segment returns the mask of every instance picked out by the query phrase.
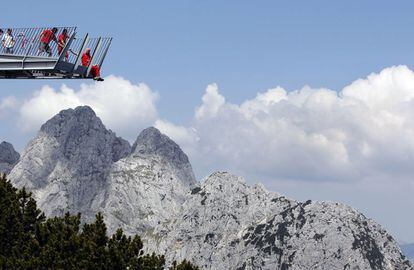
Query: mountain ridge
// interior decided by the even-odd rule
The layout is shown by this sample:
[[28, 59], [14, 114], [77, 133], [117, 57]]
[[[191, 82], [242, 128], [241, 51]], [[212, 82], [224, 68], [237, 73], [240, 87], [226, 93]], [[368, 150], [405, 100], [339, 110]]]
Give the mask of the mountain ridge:
[[412, 265], [402, 254], [394, 239], [379, 225], [352, 208], [341, 204], [310, 201], [301, 203], [287, 198], [277, 193], [268, 191], [261, 185], [248, 186], [242, 178], [226, 172], [215, 172], [200, 182], [196, 180], [187, 156], [176, 143], [153, 127], [147, 128], [140, 133], [132, 147], [127, 142], [105, 127], [90, 107], [85, 106], [63, 111], [44, 124], [34, 139], [30, 141], [18, 163], [9, 174], [9, 179], [19, 187], [25, 186], [32, 192], [47, 216], [61, 215], [66, 211], [81, 212], [86, 222], [98, 211], [103, 213], [108, 224], [109, 232], [120, 226], [129, 234], [141, 234], [149, 250], [164, 253], [169, 264], [174, 260], [189, 259], [205, 269], [412, 269]]

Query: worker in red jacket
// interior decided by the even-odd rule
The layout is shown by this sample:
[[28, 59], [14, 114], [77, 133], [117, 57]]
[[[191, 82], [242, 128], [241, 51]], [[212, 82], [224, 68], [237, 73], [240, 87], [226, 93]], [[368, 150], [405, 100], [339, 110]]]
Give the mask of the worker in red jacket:
[[58, 43], [57, 39], [55, 35], [56, 34], [58, 29], [55, 27], [51, 29], [46, 29], [41, 33], [40, 38], [39, 54], [44, 52], [48, 53], [49, 57], [53, 56], [52, 55], [52, 51], [49, 44], [50, 44], [51, 41]]
[[[89, 48], [87, 48], [85, 52], [83, 54], [81, 58], [82, 64], [82, 66], [87, 67], [91, 64], [91, 58], [92, 60], [91, 53], [91, 49]], [[98, 65], [93, 65], [91, 68], [90, 72], [94, 80], [101, 81], [105, 80], [104, 79], [100, 77], [100, 69]]]
[[[66, 45], [67, 41], [69, 37], [67, 31], [67, 29], [64, 29], [60, 35], [59, 34], [58, 41], [58, 52], [59, 56], [61, 54], [63, 50]], [[65, 55], [65, 61], [68, 61], [69, 57], [69, 52], [67, 51]]]

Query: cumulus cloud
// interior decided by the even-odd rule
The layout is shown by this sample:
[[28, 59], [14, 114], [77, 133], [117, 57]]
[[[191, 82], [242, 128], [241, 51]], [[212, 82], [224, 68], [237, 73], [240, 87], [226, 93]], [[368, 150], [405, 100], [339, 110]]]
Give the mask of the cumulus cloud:
[[206, 94], [202, 97], [202, 101], [203, 101], [202, 105], [196, 109], [196, 118], [202, 118], [215, 117], [219, 110], [225, 103], [225, 98], [219, 94], [218, 90], [218, 86], [216, 84], [212, 84], [208, 86], [206, 90]]
[[153, 125], [176, 141], [189, 155], [198, 176], [203, 176], [215, 170], [227, 170], [256, 179], [290, 179], [312, 181], [340, 181], [360, 179], [411, 179], [414, 172], [414, 88], [414, 72], [404, 66], [395, 66], [357, 80], [339, 91], [323, 88], [316, 89], [308, 86], [293, 91], [278, 87], [259, 93], [254, 97], [239, 104], [229, 103], [215, 84], [208, 85], [200, 103], [196, 108], [191, 123], [180, 126], [158, 116], [156, 104], [159, 95], [144, 84], [135, 85], [123, 78], [111, 76], [103, 83], [82, 84], [78, 91], [64, 86], [58, 90], [45, 86], [28, 99], [22, 102], [11, 97], [0, 101], [0, 111], [17, 107], [19, 118], [18, 124], [22, 130], [38, 130], [41, 124], [63, 109], [87, 104], [92, 107], [107, 126], [129, 140], [133, 140], [141, 129]]
[[184, 125], [178, 125], [158, 116], [156, 105], [158, 95], [144, 84], [134, 85], [122, 78], [111, 76], [104, 83], [82, 85], [78, 91], [64, 86], [58, 90], [45, 86], [24, 102], [10, 97], [0, 101], [0, 113], [9, 111], [18, 112], [20, 127], [25, 130], [38, 130], [41, 124], [62, 109], [85, 104], [90, 105], [102, 119], [105, 125], [128, 139], [133, 140], [141, 129], [153, 125], [176, 141], [188, 155], [198, 179], [216, 170], [224, 170], [245, 176], [247, 180], [264, 182], [269, 189], [303, 200], [310, 198], [345, 202], [356, 207], [385, 224], [403, 239], [414, 239], [411, 227], [400, 224], [412, 224], [413, 216], [405, 214], [413, 203], [414, 177], [414, 72], [404, 66], [395, 66], [357, 80], [342, 89], [313, 88], [309, 86], [294, 90], [278, 87], [259, 93], [254, 97], [239, 104], [228, 102], [215, 83], [207, 87], [199, 105], [195, 109], [191, 122]]
[[56, 90], [46, 85], [20, 106], [18, 126], [25, 131], [31, 131], [39, 129], [40, 125], [56, 114], [62, 109], [73, 108], [80, 105], [87, 105], [91, 106], [107, 127], [130, 139], [134, 138], [140, 129], [144, 128], [152, 124], [157, 118], [156, 102], [158, 98], [158, 94], [152, 91], [147, 85], [143, 84], [135, 85], [120, 77], [108, 76], [103, 83], [82, 84], [78, 91], [71, 89], [66, 86], [62, 86], [60, 90]]
[[160, 128], [166, 133], [181, 140], [195, 165], [202, 174], [215, 169], [225, 169], [257, 178], [310, 180], [321, 181], [339, 181], [371, 178], [376, 177], [411, 179], [414, 172], [414, 106], [414, 73], [405, 66], [398, 66], [385, 69], [377, 74], [371, 74], [367, 78], [357, 80], [340, 91], [321, 88], [317, 89], [306, 86], [298, 90], [288, 91], [280, 87], [259, 94], [254, 98], [239, 104], [229, 103], [219, 92], [217, 85], [213, 84], [208, 86], [202, 100], [201, 105], [197, 108], [191, 126], [180, 127], [164, 121]]

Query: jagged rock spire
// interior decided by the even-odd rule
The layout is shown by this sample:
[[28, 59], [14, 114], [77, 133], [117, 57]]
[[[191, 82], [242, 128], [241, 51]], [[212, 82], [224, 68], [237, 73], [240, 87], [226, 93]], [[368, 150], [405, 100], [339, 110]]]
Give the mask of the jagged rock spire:
[[3, 173], [8, 174], [14, 166], [18, 161], [20, 157], [19, 153], [15, 151], [13, 145], [7, 142], [3, 141], [0, 145], [0, 173]]
[[148, 127], [150, 128], [145, 129], [140, 133], [132, 147], [132, 155], [156, 155], [160, 157], [165, 161], [169, 163], [179, 171], [183, 172], [182, 179], [190, 185], [194, 185], [196, 182], [194, 174], [191, 165], [187, 156], [176, 143], [167, 136], [163, 134], [157, 129], [153, 127]]
[[157, 129], [154, 127], [150, 127], [145, 129], [140, 133], [132, 147], [132, 152], [135, 153], [145, 155], [152, 155], [156, 154], [172, 162], [177, 165], [185, 163], [189, 163], [187, 155], [182, 151], [178, 145], [167, 136], [163, 134]]
[[114, 162], [130, 154], [130, 146], [128, 142], [116, 136], [114, 132], [106, 128], [90, 107], [82, 106], [74, 109], [63, 110], [44, 124], [36, 136], [27, 146], [19, 162], [10, 173], [9, 178], [16, 187], [25, 187], [32, 191], [42, 209], [48, 216], [60, 215], [68, 211], [75, 213], [80, 212], [87, 218], [92, 218], [104, 200], [103, 190], [107, 184], [107, 176], [111, 166]]

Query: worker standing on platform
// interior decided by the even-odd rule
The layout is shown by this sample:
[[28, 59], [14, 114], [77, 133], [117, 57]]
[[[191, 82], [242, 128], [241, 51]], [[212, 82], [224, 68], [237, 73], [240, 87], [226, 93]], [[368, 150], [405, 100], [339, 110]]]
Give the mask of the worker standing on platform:
[[[68, 37], [67, 29], [64, 29], [60, 35], [59, 34], [58, 41], [58, 52], [59, 56], [61, 54], [63, 50], [66, 45]], [[69, 57], [69, 52], [67, 51], [65, 55], [65, 61], [68, 61]]]
[[[89, 48], [87, 48], [84, 53], [83, 53], [81, 58], [82, 64], [82, 66], [86, 67], [90, 67], [89, 66], [91, 63], [92, 58], [90, 52], [91, 54], [91, 49]], [[100, 75], [100, 69], [98, 65], [93, 65], [91, 68], [90, 72], [94, 80], [99, 81], [104, 81], [104, 80]]]
[[15, 43], [15, 42], [14, 38], [12, 34], [12, 29], [9, 28], [5, 34], [2, 37], [1, 42], [2, 40], [2, 45], [5, 49], [5, 53], [10, 54], [14, 53], [13, 52], [13, 50]]
[[54, 27], [50, 30], [51, 29], [46, 29], [41, 33], [40, 38], [39, 54], [44, 52], [48, 53], [49, 57], [53, 56], [52, 55], [52, 51], [49, 44], [52, 40], [57, 43], [58, 43], [57, 39], [55, 35], [58, 29]]

